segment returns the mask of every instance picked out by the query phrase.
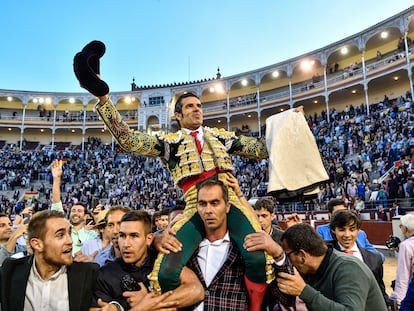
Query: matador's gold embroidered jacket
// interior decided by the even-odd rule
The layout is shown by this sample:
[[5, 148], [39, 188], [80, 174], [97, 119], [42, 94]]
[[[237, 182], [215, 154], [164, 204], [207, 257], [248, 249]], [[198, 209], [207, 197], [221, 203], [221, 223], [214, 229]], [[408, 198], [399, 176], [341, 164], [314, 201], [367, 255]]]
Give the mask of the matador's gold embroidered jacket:
[[176, 185], [181, 186], [181, 183], [185, 178], [198, 175], [205, 171], [209, 171], [217, 168], [219, 172], [234, 171], [231, 160], [230, 154], [259, 159], [268, 158], [268, 154], [265, 140], [242, 136], [237, 137], [233, 132], [229, 132], [222, 129], [203, 127], [204, 133], [204, 143], [201, 155], [198, 154], [196, 144], [194, 138], [181, 130], [174, 133], [164, 134], [160, 134], [156, 136], [150, 135], [136, 130], [130, 129], [127, 123], [123, 121], [121, 116], [109, 99], [104, 105], [97, 105], [96, 110], [113, 136], [124, 150], [144, 156], [154, 157], [159, 156], [168, 168]]

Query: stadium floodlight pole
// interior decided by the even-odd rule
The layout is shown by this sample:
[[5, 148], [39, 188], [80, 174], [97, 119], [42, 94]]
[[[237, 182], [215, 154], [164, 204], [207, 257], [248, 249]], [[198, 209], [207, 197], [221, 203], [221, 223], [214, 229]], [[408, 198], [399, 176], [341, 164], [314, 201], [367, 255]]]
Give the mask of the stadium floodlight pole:
[[326, 108], [327, 122], [330, 123], [330, 119], [329, 100], [328, 90], [327, 79], [327, 62], [325, 54], [322, 60], [322, 61], [322, 62], [324, 70], [324, 90], [325, 102]]
[[410, 62], [410, 56], [408, 44], [407, 39], [408, 33], [409, 32], [405, 31], [404, 38], [405, 52], [405, 56], [407, 65], [406, 69], [407, 69], [408, 76], [410, 84], [411, 100], [413, 99], [414, 90], [413, 87], [412, 75], [411, 71]]
[[287, 69], [287, 73], [289, 85], [289, 102], [290, 108], [293, 108], [293, 99], [292, 82], [292, 77], [293, 71], [292, 64], [288, 64]]
[[85, 143], [86, 125], [86, 116], [87, 106], [88, 102], [84, 101], [83, 102], [83, 109], [81, 110], [82, 114], [82, 144], [81, 149], [82, 147], [82, 153], [86, 152], [84, 147]]
[[368, 85], [366, 77], [366, 73], [365, 58], [365, 49], [363, 49], [361, 55], [361, 59], [363, 74], [363, 81], [365, 97], [365, 100], [367, 112], [367, 116], [371, 115], [370, 114], [369, 104], [368, 93]]
[[226, 114], [227, 126], [227, 130], [230, 131], [230, 93], [229, 88], [228, 81], [226, 81], [226, 92], [227, 96], [226, 101]]
[[262, 137], [261, 128], [261, 114], [260, 91], [258, 83], [256, 88], [257, 90], [257, 96], [256, 94], [257, 102], [257, 107], [258, 123], [258, 130], [259, 136], [257, 137]]
[[52, 150], [54, 150], [55, 144], [55, 137], [56, 125], [57, 113], [57, 109], [58, 101], [54, 101], [53, 106], [54, 111], [53, 112], [52, 132], [52, 136], [51, 145]]
[[24, 130], [25, 114], [27, 106], [27, 101], [25, 101], [23, 105], [22, 120], [21, 128], [20, 133], [20, 151], [22, 151], [23, 146]]

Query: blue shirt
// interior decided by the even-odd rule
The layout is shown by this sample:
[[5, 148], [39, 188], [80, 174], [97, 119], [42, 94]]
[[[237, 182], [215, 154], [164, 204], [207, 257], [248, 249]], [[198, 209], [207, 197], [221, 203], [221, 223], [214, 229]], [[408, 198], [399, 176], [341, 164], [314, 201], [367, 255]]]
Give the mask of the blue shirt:
[[[359, 230], [359, 232], [357, 236], [356, 242], [359, 246], [374, 252], [380, 254], [383, 262], [384, 262], [385, 258], [384, 254], [380, 252], [368, 241], [366, 233], [362, 230]], [[331, 241], [335, 239], [331, 235], [329, 224], [325, 224], [323, 225], [319, 225], [316, 229], [317, 233], [321, 236], [323, 240], [327, 241]]]
[[98, 236], [96, 237], [88, 240], [83, 243], [81, 250], [82, 253], [87, 256], [92, 256], [95, 251], [100, 251], [98, 250], [102, 249], [102, 241], [100, 237]]
[[98, 254], [95, 257], [94, 262], [99, 264], [101, 267], [107, 263], [108, 262], [112, 262], [116, 260], [116, 258], [114, 250], [113, 245], [108, 245], [107, 247], [102, 249], [98, 250]]

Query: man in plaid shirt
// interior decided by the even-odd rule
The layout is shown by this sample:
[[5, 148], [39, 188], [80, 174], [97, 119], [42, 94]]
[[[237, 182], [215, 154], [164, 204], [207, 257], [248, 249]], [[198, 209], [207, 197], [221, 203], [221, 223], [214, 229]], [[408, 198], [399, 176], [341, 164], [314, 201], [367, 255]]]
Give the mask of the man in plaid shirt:
[[219, 180], [209, 179], [198, 185], [197, 210], [203, 222], [206, 233], [206, 237], [199, 245], [199, 249], [191, 258], [188, 265], [196, 274], [199, 278], [205, 290], [205, 297], [204, 301], [197, 305], [193, 310], [237, 310], [244, 311], [248, 310], [248, 297], [244, 281], [244, 263], [239, 250], [233, 240], [229, 236], [227, 225], [227, 215], [230, 211], [230, 203], [228, 199], [227, 187]]

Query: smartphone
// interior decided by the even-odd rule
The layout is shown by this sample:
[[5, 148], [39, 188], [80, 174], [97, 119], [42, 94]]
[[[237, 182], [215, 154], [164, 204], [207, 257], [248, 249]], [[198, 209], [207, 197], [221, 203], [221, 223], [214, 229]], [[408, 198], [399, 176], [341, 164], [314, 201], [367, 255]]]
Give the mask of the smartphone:
[[86, 220], [86, 224], [88, 225], [93, 223], [94, 219], [93, 218], [89, 218]]
[[22, 216], [23, 220], [23, 224], [28, 224], [30, 222], [30, 218], [31, 218], [30, 214], [26, 213], [23, 213]]

